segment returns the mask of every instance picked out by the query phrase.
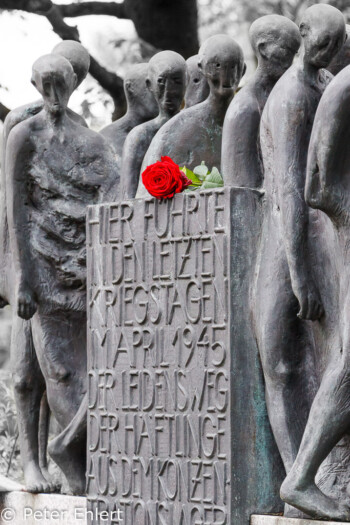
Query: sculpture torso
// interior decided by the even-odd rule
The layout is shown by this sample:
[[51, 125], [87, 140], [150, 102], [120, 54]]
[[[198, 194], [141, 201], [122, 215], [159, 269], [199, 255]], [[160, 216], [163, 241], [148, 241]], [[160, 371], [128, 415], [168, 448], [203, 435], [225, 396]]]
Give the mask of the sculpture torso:
[[[0, 261], [1, 274], [3, 282], [1, 283], [0, 296], [5, 296], [8, 301], [10, 298], [10, 291], [7, 289], [12, 286], [7, 282], [9, 278], [6, 274], [8, 267], [12, 265], [8, 262], [9, 252], [9, 246], [6, 203], [6, 193], [5, 158], [8, 138], [11, 130], [24, 121], [33, 117], [42, 111], [43, 107], [43, 99], [19, 107], [11, 111], [8, 115], [4, 123], [3, 142], [3, 148], [1, 174], [0, 209], [0, 245], [2, 249], [2, 255]], [[67, 115], [73, 122], [86, 128], [88, 127], [84, 119], [72, 110], [67, 107]], [[64, 159], [65, 152], [62, 157]]]
[[264, 186], [269, 202], [279, 209], [279, 198], [276, 190], [282, 156], [286, 159], [290, 167], [297, 165], [298, 170], [306, 175], [307, 154], [314, 118], [320, 98], [328, 84], [333, 77], [322, 69], [319, 73], [319, 79], [317, 84], [311, 84], [302, 72], [296, 66], [292, 66], [276, 84], [270, 95], [262, 115], [260, 132], [261, 136], [261, 146], [264, 168]]
[[63, 125], [59, 130], [49, 125], [41, 112], [35, 117], [20, 124], [14, 128], [13, 134], [24, 134], [29, 137], [33, 151], [28, 161], [27, 185], [28, 197], [27, 217], [31, 225], [29, 231], [31, 252], [37, 287], [39, 302], [44, 309], [57, 308], [80, 310], [85, 310], [86, 256], [85, 231], [86, 205], [98, 203], [104, 191], [108, 190], [113, 181], [117, 186], [114, 158], [103, 138], [90, 130], [79, 127], [66, 116]]
[[263, 169], [261, 156], [259, 132], [260, 122], [261, 116], [269, 93], [262, 90], [253, 81], [246, 86], [243, 87], [235, 97], [230, 105], [225, 118], [223, 131], [222, 152], [222, 173], [225, 183], [230, 186], [251, 187], [253, 188], [260, 187], [263, 179]]

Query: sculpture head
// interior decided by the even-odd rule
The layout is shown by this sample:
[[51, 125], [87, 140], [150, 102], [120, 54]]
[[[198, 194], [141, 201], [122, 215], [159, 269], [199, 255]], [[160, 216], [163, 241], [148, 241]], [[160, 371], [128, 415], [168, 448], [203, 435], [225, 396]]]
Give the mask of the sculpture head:
[[328, 66], [327, 69], [334, 75], [338, 74], [341, 70], [350, 65], [350, 25], [346, 25], [347, 38], [344, 44], [340, 50], [332, 60]]
[[207, 81], [198, 65], [199, 59], [199, 55], [191, 56], [187, 61], [187, 76], [188, 80], [186, 92], [185, 97], [185, 104], [186, 108], [193, 106], [204, 101], [208, 97], [209, 93], [209, 86]]
[[157, 103], [151, 91], [147, 87], [146, 80], [147, 80], [149, 65], [144, 63], [131, 66], [127, 72], [124, 79], [124, 89], [129, 109], [131, 106], [139, 114], [143, 116], [146, 120], [151, 119], [156, 117], [159, 111]]
[[146, 82], [149, 89], [154, 96], [160, 109], [172, 117], [179, 111], [185, 94], [186, 86], [186, 63], [183, 57], [177, 53], [172, 51], [162, 51], [152, 57], [149, 64], [148, 76]]
[[57, 54], [62, 56], [70, 62], [77, 77], [77, 83], [76, 87], [78, 87], [86, 77], [89, 71], [90, 65], [90, 56], [88, 52], [85, 47], [78, 42], [71, 40], [64, 40], [55, 46], [53, 50], [52, 49], [52, 54]]
[[44, 100], [44, 106], [51, 115], [60, 115], [64, 113], [67, 107], [69, 99], [76, 86], [77, 81], [77, 77], [70, 62], [62, 56], [52, 54], [40, 57], [34, 64], [32, 70], [32, 83], [40, 93]]
[[250, 41], [254, 51], [258, 59], [259, 66], [268, 72], [269, 76], [277, 80], [292, 64], [295, 55], [299, 49], [301, 42], [301, 38], [299, 30], [296, 24], [286, 17], [279, 15], [268, 15], [257, 19], [251, 26], [249, 32]]
[[308, 205], [323, 211], [336, 223], [340, 226], [347, 226], [349, 233], [350, 217], [350, 150], [348, 146], [350, 139], [350, 65], [336, 75], [325, 91], [318, 106], [313, 126], [308, 153], [308, 158], [305, 189], [305, 199]]
[[304, 62], [318, 69], [326, 67], [342, 47], [346, 39], [346, 29], [344, 17], [340, 11], [331, 5], [325, 4], [317, 4], [308, 8], [304, 14], [300, 26], [300, 32], [304, 42]]
[[246, 69], [243, 52], [240, 46], [230, 37], [226, 35], [215, 35], [204, 42], [199, 51], [199, 62], [198, 64], [209, 84], [210, 92], [224, 98], [232, 98]]

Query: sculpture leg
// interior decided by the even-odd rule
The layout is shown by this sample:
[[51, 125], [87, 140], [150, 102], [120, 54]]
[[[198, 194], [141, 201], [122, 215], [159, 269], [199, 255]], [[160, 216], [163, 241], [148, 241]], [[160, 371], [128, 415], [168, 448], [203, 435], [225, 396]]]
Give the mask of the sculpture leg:
[[44, 380], [34, 351], [31, 329], [31, 322], [23, 320], [14, 314], [12, 324], [11, 351], [12, 367], [15, 372], [13, 374], [15, 397], [17, 408], [21, 456], [23, 465], [26, 489], [30, 492], [51, 492], [54, 488], [44, 477], [39, 465], [39, 448], [38, 437], [40, 404], [45, 388]]
[[314, 401], [297, 458], [281, 488], [281, 496], [283, 500], [316, 518], [345, 521], [350, 521], [350, 507], [328, 497], [318, 489], [315, 483], [315, 477], [321, 464], [338, 442], [350, 428], [350, 366], [349, 359], [342, 358], [342, 362], [326, 373]]
[[[32, 320], [34, 342], [38, 355], [39, 362], [45, 378], [49, 405], [51, 410], [63, 431], [71, 427], [80, 408], [86, 392], [87, 373], [86, 350], [86, 312], [57, 311], [50, 314], [36, 313]], [[71, 440], [68, 444], [63, 440], [63, 448], [55, 447], [54, 443], [49, 447], [49, 451], [53, 458], [61, 467], [73, 494], [83, 494], [85, 487], [86, 457], [86, 433], [83, 431], [72, 436]]]
[[[51, 476], [48, 470], [48, 460], [47, 452], [49, 436], [50, 424], [51, 415], [50, 410], [48, 403], [46, 390], [45, 389], [40, 405], [39, 432], [39, 464], [42, 472], [44, 476], [47, 480], [50, 480]], [[55, 492], [59, 492], [61, 487], [60, 482], [51, 483]]]
[[282, 243], [277, 241], [273, 231], [266, 237], [272, 241], [264, 246], [256, 285], [253, 310], [256, 334], [265, 380], [267, 408], [271, 425], [286, 471], [289, 472], [295, 460], [306, 424], [312, 401], [316, 391], [316, 381], [314, 375], [314, 352], [312, 340], [308, 331], [308, 325], [297, 318], [298, 306], [297, 301], [292, 291], [288, 267]]
[[[71, 457], [76, 455], [76, 449], [78, 443], [78, 452], [81, 453], [82, 443], [86, 443], [87, 421], [88, 397], [86, 393], [78, 410], [78, 411], [70, 424], [54, 439], [49, 443], [49, 454], [63, 472], [68, 472], [71, 468]], [[74, 481], [70, 475], [70, 488], [73, 494], [84, 494], [86, 480], [85, 473], [85, 463], [79, 463], [79, 474]]]

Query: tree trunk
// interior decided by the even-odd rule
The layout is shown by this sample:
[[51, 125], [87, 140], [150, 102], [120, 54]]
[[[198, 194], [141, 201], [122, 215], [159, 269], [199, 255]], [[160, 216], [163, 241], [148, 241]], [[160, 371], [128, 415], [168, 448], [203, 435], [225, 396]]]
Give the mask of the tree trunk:
[[152, 45], [159, 50], [172, 50], [178, 52], [186, 58], [198, 53], [199, 46], [197, 25], [198, 19], [197, 0], [125, 0], [125, 10], [128, 16], [133, 21], [139, 37]]

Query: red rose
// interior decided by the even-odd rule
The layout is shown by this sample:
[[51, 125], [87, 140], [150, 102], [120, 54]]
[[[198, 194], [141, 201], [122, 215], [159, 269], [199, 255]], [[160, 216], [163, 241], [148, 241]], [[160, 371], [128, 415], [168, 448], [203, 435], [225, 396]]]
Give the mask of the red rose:
[[151, 195], [159, 199], [171, 198], [177, 193], [182, 192], [185, 188], [191, 184], [191, 182], [180, 169], [178, 165], [174, 163], [170, 157], [164, 156], [161, 160], [152, 165], [148, 166], [142, 174], [142, 180], [145, 187]]

